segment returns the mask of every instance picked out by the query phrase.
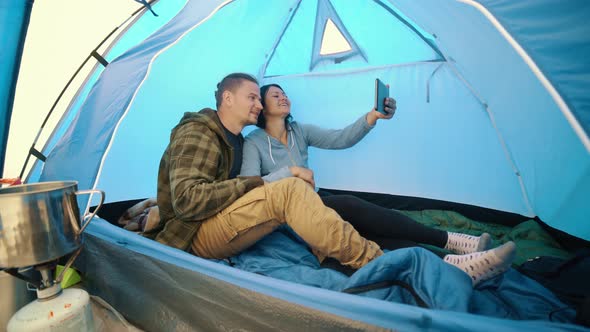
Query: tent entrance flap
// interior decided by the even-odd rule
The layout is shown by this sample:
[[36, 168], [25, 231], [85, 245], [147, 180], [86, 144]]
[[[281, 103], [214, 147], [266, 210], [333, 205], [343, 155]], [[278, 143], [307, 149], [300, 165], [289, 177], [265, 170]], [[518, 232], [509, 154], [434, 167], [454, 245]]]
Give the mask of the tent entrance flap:
[[[20, 64], [30, 17], [33, 4], [33, 0], [10, 0], [4, 1], [0, 8], [0, 29], [2, 53], [0, 57], [0, 166], [0, 177], [3, 177], [6, 150], [16, 86]], [[21, 130], [19, 127], [12, 130]]]

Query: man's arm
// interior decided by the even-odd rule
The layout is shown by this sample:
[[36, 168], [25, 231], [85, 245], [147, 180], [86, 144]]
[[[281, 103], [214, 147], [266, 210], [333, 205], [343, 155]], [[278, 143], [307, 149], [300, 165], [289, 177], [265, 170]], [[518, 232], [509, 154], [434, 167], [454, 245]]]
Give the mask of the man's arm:
[[171, 142], [169, 150], [169, 169], [172, 203], [176, 217], [183, 221], [197, 221], [205, 219], [214, 215], [232, 203], [251, 189], [263, 184], [261, 177], [241, 177], [229, 180], [218, 181], [217, 176], [218, 170], [222, 156], [221, 144], [213, 132], [208, 128], [197, 123], [189, 123], [177, 129]]

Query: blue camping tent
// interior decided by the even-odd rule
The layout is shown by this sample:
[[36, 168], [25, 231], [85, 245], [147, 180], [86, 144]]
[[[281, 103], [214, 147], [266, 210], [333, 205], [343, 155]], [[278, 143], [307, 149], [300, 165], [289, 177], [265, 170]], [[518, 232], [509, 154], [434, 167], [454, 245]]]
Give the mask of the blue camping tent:
[[[395, 120], [381, 126], [358, 145], [344, 152], [312, 151], [312, 166], [321, 187], [446, 200], [539, 218], [551, 226], [582, 239], [590, 240], [590, 207], [584, 198], [590, 194], [590, 105], [586, 93], [590, 71], [590, 25], [586, 20], [590, 7], [585, 1], [542, 1], [400, 0], [291, 0], [271, 3], [259, 0], [211, 1], [169, 1], [154, 2], [155, 17], [147, 11], [104, 54], [106, 67], [98, 65], [78, 91], [66, 113], [41, 151], [46, 161], [37, 160], [26, 181], [77, 180], [81, 189], [98, 188], [107, 191], [107, 201], [113, 202], [154, 196], [159, 158], [168, 141], [169, 132], [184, 111], [212, 106], [214, 85], [229, 71], [253, 72], [263, 83], [279, 82], [290, 94], [296, 119], [330, 127], [343, 127], [371, 107], [373, 82], [376, 76], [389, 83], [400, 108]], [[102, 266], [115, 281], [95, 280], [94, 290], [103, 295], [114, 290], [140, 294], [163, 315], [173, 315], [180, 326], [195, 321], [186, 310], [164, 300], [165, 292], [150, 292], [151, 287], [142, 288], [127, 279], [139, 257], [152, 277], [140, 275], [136, 278], [150, 286], [150, 279], [171, 282], [185, 290], [182, 303], [212, 303], [225, 315], [229, 326], [240, 321], [236, 307], [250, 314], [271, 304], [283, 309], [293, 305], [300, 314], [329, 324], [332, 328], [358, 321], [361, 328], [422, 326], [435, 329], [476, 328], [492, 323], [506, 329], [538, 328], [537, 323], [487, 319], [467, 314], [456, 320], [447, 313], [376, 302], [241, 273], [171, 250], [124, 232], [104, 222], [89, 226], [85, 265], [89, 272], [101, 273], [93, 266]], [[158, 317], [145, 317], [139, 308], [127, 308], [126, 314], [143, 323], [170, 327], [171, 322], [158, 322]], [[15, 74], [0, 81], [3, 92], [12, 92]], [[3, 68], [18, 68], [18, 49]], [[273, 309], [259, 321], [264, 326], [273, 314], [290, 321]], [[108, 300], [126, 308], [126, 298], [110, 296]], [[328, 36], [341, 40], [340, 47], [330, 50]], [[10, 97], [0, 112], [7, 120], [10, 115]], [[17, 36], [21, 30], [4, 23], [1, 28]], [[11, 0], [25, 11], [20, 21], [26, 27], [26, 6]], [[197, 280], [201, 285], [185, 286]]]
[[[138, 45], [130, 32], [129, 42], [114, 51], [125, 52], [109, 64], [109, 69], [89, 80], [43, 150], [48, 162], [36, 164], [29, 181], [75, 178], [83, 189], [97, 186], [109, 192], [109, 201], [154, 196], [155, 178], [158, 157], [167, 142], [168, 130], [177, 120], [179, 112], [213, 104], [211, 88], [225, 73], [238, 70], [257, 73], [262, 82], [280, 82], [294, 99], [297, 120], [335, 127], [350, 123], [360, 111], [371, 107], [372, 80], [378, 76], [390, 83], [400, 105], [399, 119], [346, 153], [317, 152], [312, 159], [321, 187], [387, 193], [447, 200], [539, 217], [550, 225], [582, 238], [590, 239], [590, 226], [585, 220], [590, 208], [583, 198], [588, 195], [589, 165], [585, 85], [588, 46], [585, 42], [584, 5], [576, 2], [562, 6], [569, 19], [545, 17], [553, 11], [552, 1], [523, 5], [492, 4], [475, 6], [469, 0], [428, 4], [429, 12], [406, 2], [361, 2], [289, 1], [269, 6], [246, 2], [196, 4], [188, 3], [176, 17]], [[322, 21], [332, 20], [350, 44], [350, 50], [330, 55], [321, 54]], [[386, 176], [374, 171], [366, 178], [342, 176], [376, 165], [392, 170]], [[388, 153], [376, 154], [368, 147], [402, 140], [404, 144], [387, 144]], [[257, 28], [246, 20], [265, 15], [264, 28]], [[144, 118], [159, 118], [155, 122], [140, 121]], [[318, 100], [322, 103], [322, 112], [316, 112]], [[366, 16], [357, 16], [361, 6]]]

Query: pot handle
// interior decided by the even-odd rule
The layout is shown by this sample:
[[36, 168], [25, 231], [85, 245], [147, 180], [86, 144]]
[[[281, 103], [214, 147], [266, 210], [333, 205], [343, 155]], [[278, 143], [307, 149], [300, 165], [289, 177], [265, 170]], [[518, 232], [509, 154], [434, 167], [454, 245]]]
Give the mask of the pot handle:
[[96, 193], [101, 195], [99, 203], [94, 211], [94, 212], [84, 215], [81, 227], [78, 234], [81, 234], [85, 229], [100, 209], [104, 203], [105, 195], [104, 191], [95, 189], [91, 189], [87, 190], [84, 190], [76, 191], [75, 194], [78, 195], [88, 194], [92, 194]]

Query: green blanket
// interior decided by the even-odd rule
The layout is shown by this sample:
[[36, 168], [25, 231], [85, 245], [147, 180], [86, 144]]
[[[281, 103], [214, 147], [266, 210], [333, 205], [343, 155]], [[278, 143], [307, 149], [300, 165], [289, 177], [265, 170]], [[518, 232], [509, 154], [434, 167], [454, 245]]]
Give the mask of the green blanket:
[[[569, 258], [573, 255], [564, 249], [534, 220], [529, 220], [521, 223], [513, 228], [506, 226], [496, 224], [480, 222], [469, 219], [456, 212], [439, 210], [425, 210], [423, 211], [398, 211], [421, 223], [439, 229], [455, 232], [459, 232], [474, 235], [479, 235], [484, 232], [489, 233], [494, 241], [494, 247], [511, 240], [517, 245], [517, 257], [513, 263], [519, 265], [530, 259], [539, 256], [552, 256], [564, 258]], [[445, 252], [442, 249], [431, 246], [426, 246], [430, 249], [437, 252]]]

